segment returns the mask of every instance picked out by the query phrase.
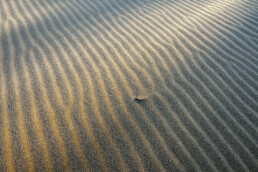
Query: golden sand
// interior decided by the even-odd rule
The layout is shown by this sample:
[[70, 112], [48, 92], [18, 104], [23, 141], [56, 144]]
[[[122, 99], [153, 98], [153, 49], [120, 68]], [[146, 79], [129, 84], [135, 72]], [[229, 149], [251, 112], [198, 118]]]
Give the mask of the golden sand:
[[0, 0], [0, 7], [0, 171], [258, 171], [258, 165], [258, 74], [258, 3], [254, 0], [177, 0], [146, 0], [142, 1], [108, 0], [59, 0], [53, 1], [37, 0]]

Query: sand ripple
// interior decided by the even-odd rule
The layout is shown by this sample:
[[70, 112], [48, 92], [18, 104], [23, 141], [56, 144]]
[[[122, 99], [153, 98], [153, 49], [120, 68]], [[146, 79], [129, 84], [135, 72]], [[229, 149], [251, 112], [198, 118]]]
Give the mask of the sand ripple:
[[258, 40], [258, 3], [254, 0], [193, 0], [182, 0], [178, 1], [166, 0], [146, 0], [142, 1], [106, 0], [99, 1], [83, 0], [58, 0], [54, 1], [36, 0], [0, 0], [0, 7], [0, 171], [258, 171], [258, 165]]

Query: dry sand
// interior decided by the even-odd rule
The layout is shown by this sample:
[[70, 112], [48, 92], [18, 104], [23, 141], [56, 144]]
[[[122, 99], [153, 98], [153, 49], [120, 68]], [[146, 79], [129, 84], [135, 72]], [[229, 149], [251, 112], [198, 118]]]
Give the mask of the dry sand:
[[0, 0], [0, 171], [156, 171], [258, 171], [258, 18], [258, 0], [54, 0]]

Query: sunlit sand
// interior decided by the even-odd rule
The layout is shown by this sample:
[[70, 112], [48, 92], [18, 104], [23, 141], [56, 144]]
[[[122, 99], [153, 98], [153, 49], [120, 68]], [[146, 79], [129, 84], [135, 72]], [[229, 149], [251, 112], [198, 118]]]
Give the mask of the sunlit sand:
[[0, 171], [156, 171], [258, 171], [258, 9], [257, 0], [143, 0], [58, 0], [54, 1], [36, 0], [0, 0]]

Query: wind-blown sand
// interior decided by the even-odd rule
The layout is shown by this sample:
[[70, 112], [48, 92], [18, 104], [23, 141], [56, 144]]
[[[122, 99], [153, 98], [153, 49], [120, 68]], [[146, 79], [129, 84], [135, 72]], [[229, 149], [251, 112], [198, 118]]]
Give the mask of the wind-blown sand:
[[106, 0], [0, 0], [0, 171], [156, 171], [258, 171], [258, 19], [258, 4], [256, 0]]

